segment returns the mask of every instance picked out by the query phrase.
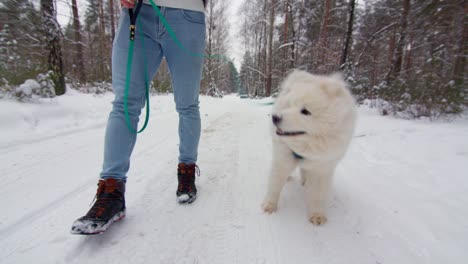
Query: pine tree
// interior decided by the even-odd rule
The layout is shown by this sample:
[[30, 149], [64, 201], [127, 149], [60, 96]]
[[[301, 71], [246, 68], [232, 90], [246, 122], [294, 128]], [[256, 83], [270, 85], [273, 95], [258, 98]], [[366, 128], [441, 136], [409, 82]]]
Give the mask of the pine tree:
[[340, 67], [343, 71], [344, 70], [348, 67], [347, 63], [348, 59], [349, 50], [352, 45], [351, 40], [353, 32], [354, 17], [355, 5], [355, 0], [350, 0], [348, 9], [349, 11], [348, 19], [348, 23], [345, 42], [341, 60]]
[[76, 50], [74, 64], [76, 65], [78, 72], [79, 79], [82, 83], [86, 83], [86, 78], [84, 62], [83, 46], [81, 34], [81, 28], [77, 4], [76, 0], [72, 0], [72, 4], [73, 24], [74, 34], [75, 48], [74, 46], [75, 52]]
[[62, 54], [61, 45], [61, 38], [62, 36], [59, 25], [56, 18], [56, 13], [53, 2], [52, 0], [41, 0], [41, 4], [43, 24], [45, 34], [46, 48], [48, 51], [48, 67], [51, 72], [52, 70], [52, 78], [54, 85], [56, 95], [61, 95], [65, 93], [65, 80], [63, 70]]
[[37, 74], [47, 72], [47, 57], [44, 48], [43, 30], [40, 10], [36, 9], [31, 0], [4, 0], [0, 6], [0, 26], [2, 34], [2, 41], [0, 41], [0, 47], [3, 51], [0, 54], [1, 61], [0, 64], [0, 75], [12, 85], [18, 85], [22, 83], [27, 79], [35, 78]]

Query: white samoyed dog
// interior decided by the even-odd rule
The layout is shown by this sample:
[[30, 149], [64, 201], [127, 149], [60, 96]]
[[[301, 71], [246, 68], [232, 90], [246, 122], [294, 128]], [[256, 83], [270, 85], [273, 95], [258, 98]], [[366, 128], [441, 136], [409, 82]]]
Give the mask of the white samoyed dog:
[[273, 107], [272, 118], [272, 140], [273, 144], [271, 172], [269, 179], [268, 190], [262, 206], [263, 210], [268, 213], [276, 211], [281, 191], [288, 178], [298, 166], [300, 170], [302, 183], [305, 186], [309, 221], [316, 225], [324, 224], [327, 220], [326, 209], [335, 167], [346, 152], [353, 135], [356, 117], [355, 101], [341, 76], [337, 75], [324, 76], [311, 74], [304, 71], [295, 70], [286, 77], [282, 84], [281, 91], [277, 98]]

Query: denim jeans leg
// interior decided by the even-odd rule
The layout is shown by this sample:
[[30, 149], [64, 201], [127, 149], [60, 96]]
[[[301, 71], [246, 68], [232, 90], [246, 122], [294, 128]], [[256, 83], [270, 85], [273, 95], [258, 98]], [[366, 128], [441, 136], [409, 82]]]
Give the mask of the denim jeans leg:
[[[129, 26], [130, 24], [127, 9], [123, 9], [121, 16], [117, 33], [113, 46], [112, 53], [112, 82], [115, 98], [113, 102], [113, 107], [108, 120], [105, 137], [104, 156], [103, 169], [102, 167], [101, 178], [111, 178], [126, 179], [130, 164], [130, 157], [136, 141], [136, 134], [128, 129], [125, 117], [124, 106], [124, 98], [126, 78], [127, 62], [127, 58], [129, 50]], [[140, 113], [145, 104], [145, 77], [144, 70], [148, 71], [149, 82], [154, 75], [162, 59], [162, 49], [159, 43], [152, 37], [155, 33], [156, 16], [152, 13], [150, 8], [142, 9], [139, 16], [141, 23], [137, 25], [137, 30], [134, 45], [134, 53], [133, 57], [131, 79], [128, 96], [128, 110], [131, 126], [136, 130], [138, 125]]]
[[179, 151], [179, 162], [189, 164], [197, 161], [199, 139], [200, 139], [201, 124], [199, 108], [199, 94], [201, 77], [203, 62], [203, 56], [193, 56], [193, 54], [203, 54], [205, 47], [205, 29], [204, 14], [201, 12], [172, 9], [166, 10], [167, 18], [179, 41], [192, 55], [187, 52], [182, 50], [167, 33], [162, 40], [162, 44], [165, 56], [170, 70], [174, 93], [174, 98], [177, 111], [179, 115], [179, 136], [180, 140]]

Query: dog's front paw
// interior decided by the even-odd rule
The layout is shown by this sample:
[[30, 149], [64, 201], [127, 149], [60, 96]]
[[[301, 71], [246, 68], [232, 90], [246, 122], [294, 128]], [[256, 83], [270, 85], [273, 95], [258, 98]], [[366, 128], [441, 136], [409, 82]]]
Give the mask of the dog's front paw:
[[327, 222], [327, 218], [324, 214], [318, 213], [314, 213], [310, 216], [309, 221], [315, 225], [322, 225], [326, 223]]
[[264, 203], [263, 201], [262, 207], [263, 211], [269, 214], [270, 214], [276, 211], [277, 209], [277, 204], [272, 202], [266, 201]]

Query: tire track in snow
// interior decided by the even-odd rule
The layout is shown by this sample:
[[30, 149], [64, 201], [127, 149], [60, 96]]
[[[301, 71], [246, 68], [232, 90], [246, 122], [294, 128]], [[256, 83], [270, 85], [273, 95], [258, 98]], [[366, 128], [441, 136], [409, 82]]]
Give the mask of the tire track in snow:
[[[239, 155], [239, 165], [237, 175], [237, 189], [240, 208], [243, 208], [241, 212], [242, 217], [243, 227], [239, 235], [243, 245], [240, 249], [239, 255], [237, 263], [248, 263], [263, 264], [278, 263], [280, 251], [277, 245], [276, 238], [272, 229], [269, 215], [264, 215], [260, 207], [266, 187], [266, 182], [269, 171], [271, 153], [269, 125], [271, 107], [249, 105], [246, 112], [250, 117], [244, 127], [240, 134], [241, 142], [238, 147]], [[261, 158], [257, 157], [261, 154]]]
[[[225, 186], [229, 186], [228, 181], [234, 165], [224, 164], [226, 157], [235, 157], [234, 143], [228, 141], [235, 138], [235, 131], [229, 132], [230, 128], [228, 124], [232, 118], [230, 113], [225, 113], [209, 124], [203, 131], [200, 147], [200, 158], [198, 163], [201, 169], [201, 177], [196, 179], [199, 192], [197, 202], [191, 205], [181, 206], [176, 204], [173, 191], [154, 207], [165, 212], [162, 221], [157, 225], [167, 228], [160, 236], [164, 237], [165, 245], [160, 244], [162, 253], [161, 263], [206, 263], [210, 260], [219, 260], [229, 252], [225, 250], [229, 243], [225, 241], [227, 236], [223, 231], [230, 225], [226, 220], [226, 207], [231, 208], [229, 201], [229, 196]], [[166, 248], [166, 245], [173, 245], [173, 243], [179, 244], [178, 249]], [[207, 247], [206, 242], [216, 241], [214, 247]], [[220, 138], [217, 134], [225, 136], [225, 140]], [[227, 219], [233, 219], [232, 215], [228, 215]], [[204, 258], [203, 253], [210, 253]], [[215, 146], [212, 150], [209, 146]], [[217, 217], [223, 217], [221, 221]]]
[[[234, 192], [238, 163], [239, 155], [237, 146], [240, 144], [239, 131], [243, 126], [238, 114], [229, 113], [224, 116], [212, 130], [210, 137], [206, 137], [206, 145], [211, 146], [217, 146], [213, 151], [218, 155], [206, 155], [211, 162], [209, 169], [211, 173], [220, 172], [217, 175], [219, 179], [209, 181], [205, 184], [213, 185], [211, 187], [218, 191], [214, 197], [217, 201], [214, 207], [214, 217], [208, 227], [204, 232], [209, 235], [207, 243], [202, 248], [190, 249], [195, 256], [197, 251], [204, 251], [210, 254], [204, 258], [208, 263], [235, 263], [237, 246], [239, 245], [237, 228], [239, 225], [239, 217], [238, 213], [239, 209], [236, 199], [237, 193]], [[213, 262], [207, 261], [209, 259]]]
[[[79, 131], [60, 136], [57, 138], [48, 138], [45, 140], [37, 140], [28, 150], [28, 155], [34, 159], [28, 163], [21, 166], [17, 169], [16, 167], [6, 168], [0, 172], [4, 175], [8, 175], [8, 178], [4, 179], [4, 184], [2, 184], [2, 189], [7, 190], [13, 188], [14, 183], [24, 184], [20, 182], [27, 180], [30, 184], [32, 175], [36, 178], [43, 178], [37, 174], [41, 171], [47, 171], [49, 167], [54, 167], [65, 162], [70, 162], [77, 159], [87, 149], [94, 149], [98, 141], [102, 144], [104, 134], [100, 133], [92, 137], [88, 137], [86, 133], [95, 133], [95, 131], [83, 130]], [[53, 199], [41, 204], [33, 209], [25, 208], [26, 213], [12, 222], [8, 223], [0, 230], [1, 240], [5, 239], [22, 229], [27, 227], [58, 208], [67, 204], [68, 201], [81, 194], [88, 189], [94, 189], [98, 175], [99, 167], [95, 167], [95, 176], [76, 187], [62, 192]], [[167, 141], [168, 136], [148, 147], [149, 149]], [[21, 148], [19, 149], [10, 149], [10, 151], [21, 152], [26, 152]], [[63, 141], [68, 142], [66, 150], [63, 149], [64, 143], [56, 144]], [[162, 119], [168, 119], [174, 117], [170, 115], [165, 115]], [[74, 140], [82, 137], [90, 140]], [[60, 149], [53, 148], [58, 145]], [[170, 136], [174, 133], [166, 133]], [[77, 211], [77, 217], [81, 213]], [[103, 152], [100, 148], [99, 153]], [[158, 119], [162, 118], [159, 115]], [[167, 120], [162, 121], [167, 123]], [[78, 136], [83, 134], [83, 137]], [[19, 189], [15, 186], [14, 189]], [[53, 147], [46, 147], [49, 145]]]
[[46, 204], [46, 205], [28, 213], [19, 219], [12, 223], [1, 229], [0, 230], [0, 240], [6, 240], [12, 234], [36, 221], [39, 218], [49, 213], [50, 211], [66, 202], [78, 194], [82, 193], [86, 189], [94, 185], [92, 184], [96, 181], [89, 181], [70, 192], [67, 193]]

